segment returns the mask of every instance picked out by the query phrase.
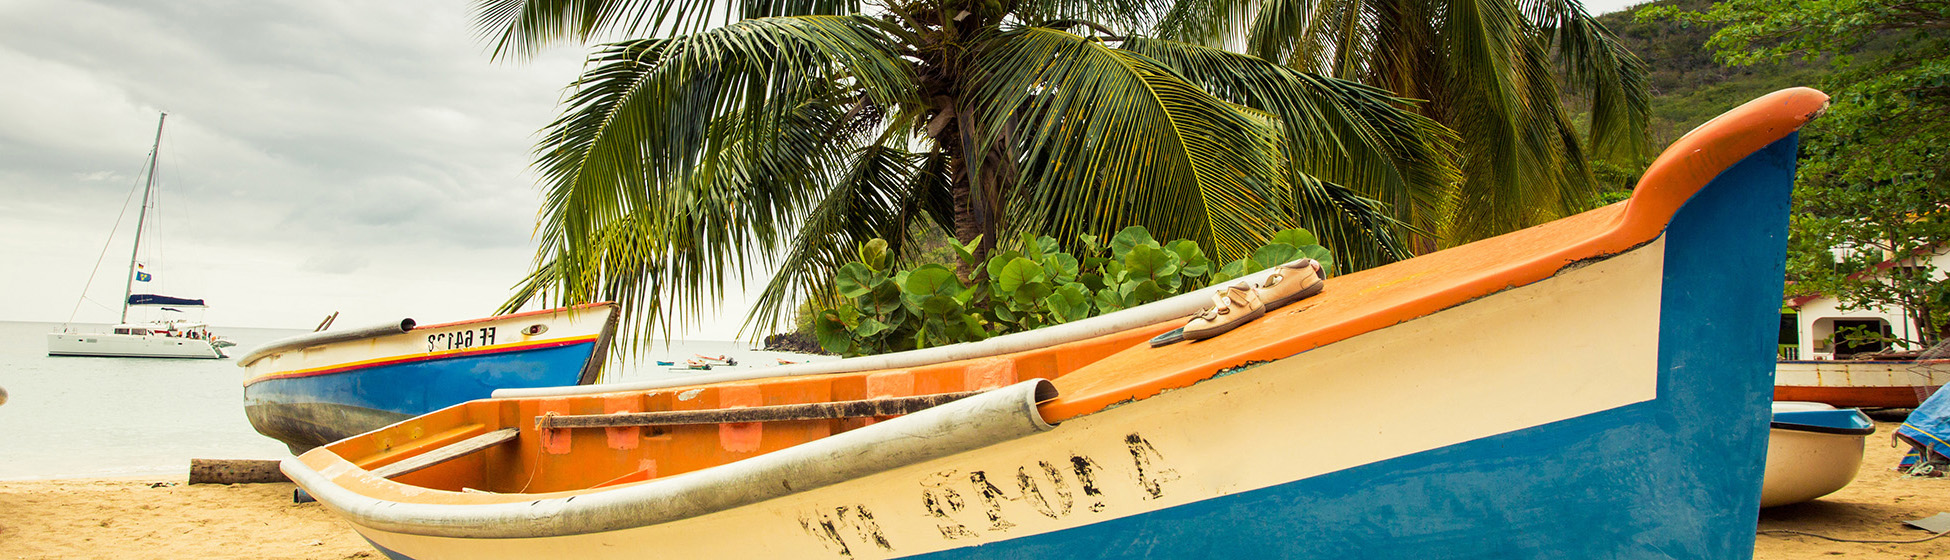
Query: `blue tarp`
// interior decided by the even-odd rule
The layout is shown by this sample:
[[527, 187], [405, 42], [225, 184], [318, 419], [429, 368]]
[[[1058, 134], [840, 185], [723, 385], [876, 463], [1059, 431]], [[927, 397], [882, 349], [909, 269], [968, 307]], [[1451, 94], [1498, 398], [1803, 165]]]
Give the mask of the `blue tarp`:
[[1919, 461], [1934, 463], [1950, 463], [1950, 390], [1939, 389], [1928, 399], [1911, 412], [1903, 424], [1895, 431], [1898, 436], [1914, 447], [1909, 457], [1904, 458], [1903, 466], [1908, 467]]
[[151, 294], [133, 294], [128, 297], [128, 305], [166, 305], [173, 306], [206, 307], [204, 301], [200, 299], [191, 299]]

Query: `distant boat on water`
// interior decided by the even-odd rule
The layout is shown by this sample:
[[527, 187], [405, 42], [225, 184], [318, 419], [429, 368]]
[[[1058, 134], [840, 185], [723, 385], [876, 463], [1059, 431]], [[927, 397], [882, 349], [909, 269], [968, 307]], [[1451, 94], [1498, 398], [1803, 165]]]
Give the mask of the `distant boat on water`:
[[422, 326], [410, 318], [367, 328], [321, 331], [275, 341], [244, 355], [237, 363], [247, 371], [244, 389], [246, 415], [256, 431], [285, 443], [295, 453], [466, 401], [488, 397], [495, 389], [546, 387], [595, 383], [600, 375], [618, 317], [615, 304], [599, 303]]
[[64, 325], [61, 331], [48, 334], [48, 356], [67, 356], [182, 358], [216, 359], [226, 357], [221, 349], [234, 344], [210, 332], [206, 324], [185, 320], [166, 320], [137, 323], [129, 322], [129, 308], [134, 307], [153, 307], [165, 311], [176, 312], [183, 308], [205, 308], [204, 300], [135, 292], [136, 284], [150, 282], [153, 277], [140, 261], [144, 228], [155, 197], [154, 189], [162, 133], [167, 114], [160, 115], [155, 141], [146, 166], [143, 192], [129, 264], [120, 317], [108, 333], [75, 332]]

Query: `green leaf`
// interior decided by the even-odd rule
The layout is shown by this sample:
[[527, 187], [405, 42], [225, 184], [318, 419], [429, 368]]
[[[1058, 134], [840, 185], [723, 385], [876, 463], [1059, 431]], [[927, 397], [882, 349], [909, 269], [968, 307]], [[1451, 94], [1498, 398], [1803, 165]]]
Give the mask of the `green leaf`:
[[1115, 287], [1106, 287], [1097, 291], [1093, 299], [1100, 314], [1113, 312], [1121, 310], [1125, 308], [1124, 301], [1119, 289]]
[[1321, 264], [1324, 275], [1330, 276], [1335, 273], [1335, 264], [1334, 257], [1331, 251], [1318, 245], [1308, 245], [1300, 248], [1302, 255], [1313, 259]]
[[1313, 245], [1318, 245], [1318, 241], [1312, 233], [1302, 228], [1288, 228], [1275, 233], [1268, 243], [1283, 243], [1295, 247], [1303, 247]]
[[1124, 260], [1125, 270], [1131, 280], [1146, 279], [1155, 279], [1172, 275], [1177, 273], [1179, 264], [1177, 256], [1153, 244], [1134, 246], [1128, 251]]
[[858, 262], [850, 262], [840, 268], [836, 275], [834, 284], [837, 291], [842, 297], [855, 298], [868, 294], [878, 283], [878, 274], [866, 265]]
[[863, 338], [868, 338], [873, 337], [889, 330], [891, 326], [869, 317], [861, 320], [858, 327], [853, 331], [855, 336]]
[[1238, 259], [1223, 265], [1209, 280], [1208, 285], [1221, 285], [1256, 271], [1253, 262], [1248, 259]]
[[1188, 240], [1175, 240], [1165, 245], [1166, 249], [1179, 257], [1181, 264], [1180, 274], [1191, 277], [1202, 277], [1210, 272], [1211, 262], [1200, 247], [1195, 243]]
[[1057, 284], [1065, 284], [1076, 280], [1080, 269], [1076, 258], [1066, 253], [1057, 252], [1046, 253], [1041, 262], [1051, 282]]
[[998, 293], [1013, 294], [1027, 285], [1039, 283], [1045, 280], [1045, 272], [1042, 266], [1025, 257], [1017, 257], [1011, 260], [998, 271], [994, 270], [992, 261], [992, 272], [1000, 272], [991, 277]]
[[946, 292], [951, 294], [960, 291], [962, 287], [954, 271], [944, 266], [937, 264], [926, 264], [908, 273], [902, 288], [909, 296], [932, 295]]
[[1252, 256], [1255, 266], [1254, 271], [1262, 270], [1297, 259], [1301, 254], [1300, 250], [1294, 246], [1283, 243], [1272, 243], [1258, 249]]
[[850, 355], [853, 349], [853, 335], [851, 329], [844, 325], [836, 312], [829, 310], [821, 313], [814, 321], [814, 334], [822, 349], [828, 352], [844, 355]]
[[1154, 280], [1147, 279], [1142, 281], [1124, 285], [1120, 289], [1123, 304], [1127, 307], [1131, 307], [1155, 301], [1169, 294]]
[[991, 283], [1001, 276], [1003, 268], [1015, 259], [1023, 257], [1022, 252], [1015, 250], [1005, 250], [996, 253], [992, 253], [985, 267], [989, 279]]
[[968, 244], [963, 244], [952, 238], [948, 239], [948, 242], [955, 251], [961, 263], [968, 264], [974, 264], [978, 261], [975, 253], [982, 241], [983, 235], [976, 235]]
[[1081, 283], [1067, 283], [1055, 290], [1046, 300], [1046, 304], [1053, 316], [1060, 322], [1069, 322], [1079, 320], [1090, 316], [1092, 303], [1090, 295]]
[[1113, 237], [1110, 244], [1113, 259], [1119, 261], [1126, 260], [1128, 254], [1134, 247], [1143, 246], [1158, 246], [1158, 242], [1154, 239], [1146, 228], [1134, 225], [1125, 228]]
[[888, 243], [882, 238], [874, 238], [859, 246], [859, 252], [860, 262], [874, 270], [883, 270], [887, 263]]
[[1016, 305], [1019, 310], [1033, 311], [1044, 299], [1054, 292], [1052, 288], [1048, 283], [1040, 280], [1023, 283], [1012, 293], [1012, 303]]

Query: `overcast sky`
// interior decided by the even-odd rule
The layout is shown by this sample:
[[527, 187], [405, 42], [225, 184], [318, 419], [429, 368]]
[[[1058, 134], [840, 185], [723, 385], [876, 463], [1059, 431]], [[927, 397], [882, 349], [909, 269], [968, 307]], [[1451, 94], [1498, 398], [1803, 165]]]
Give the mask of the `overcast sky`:
[[[342, 326], [410, 318], [437, 323], [491, 313], [531, 264], [538, 191], [528, 167], [537, 131], [555, 116], [560, 93], [580, 71], [582, 48], [558, 47], [523, 63], [493, 62], [471, 28], [469, 0], [171, 1], [0, 0], [0, 320], [67, 321], [142, 170], [160, 110], [170, 112], [162, 150], [159, 256], [146, 263], [169, 294], [208, 299], [207, 321], [222, 326], [309, 328], [335, 310]], [[81, 322], [113, 322], [127, 269], [129, 227], [123, 226], [75, 319]], [[721, 318], [708, 318], [687, 339], [730, 339], [743, 315], [743, 301], [733, 297]], [[1636, 2], [1598, 1], [1586, 5], [1595, 12], [1611, 11]]]

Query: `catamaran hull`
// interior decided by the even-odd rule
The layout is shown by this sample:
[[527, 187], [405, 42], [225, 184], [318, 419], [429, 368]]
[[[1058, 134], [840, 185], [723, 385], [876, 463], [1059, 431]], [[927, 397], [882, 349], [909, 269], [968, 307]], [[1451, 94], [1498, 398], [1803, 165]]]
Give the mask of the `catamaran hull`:
[[224, 353], [209, 340], [162, 336], [144, 335], [66, 333], [49, 333], [48, 338], [48, 356], [126, 357], [214, 359], [225, 358]]
[[296, 453], [461, 402], [488, 397], [495, 389], [545, 387], [594, 382], [614, 329], [613, 306], [596, 305], [413, 328], [402, 333], [364, 337], [247, 356], [244, 364], [250, 377], [244, 388], [246, 414], [256, 431], [287, 444]]
[[[1791, 135], [1746, 158], [1681, 207], [1662, 236], [1623, 252], [1569, 267], [1548, 278], [1278, 360], [1240, 363], [1204, 381], [1065, 421], [1049, 431], [715, 512], [629, 526], [628, 515], [658, 518], [660, 508], [620, 506], [590, 514], [614, 495], [547, 495], [495, 505], [408, 504], [350, 494], [336, 477], [361, 471], [336, 455], [312, 452], [285, 469], [390, 558], [1237, 558], [1637, 558], [1747, 558], [1751, 551], [1762, 469], [1794, 140]], [[743, 482], [716, 488], [712, 497], [770, 490], [790, 480], [740, 475], [735, 462], [712, 475]], [[1200, 341], [1174, 351], [1193, 356], [1209, 345]], [[890, 426], [926, 415], [925, 411], [884, 422]]]

